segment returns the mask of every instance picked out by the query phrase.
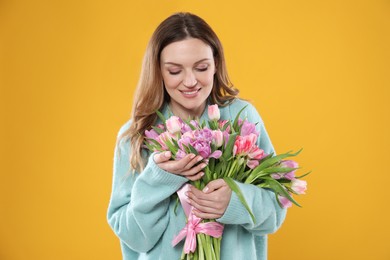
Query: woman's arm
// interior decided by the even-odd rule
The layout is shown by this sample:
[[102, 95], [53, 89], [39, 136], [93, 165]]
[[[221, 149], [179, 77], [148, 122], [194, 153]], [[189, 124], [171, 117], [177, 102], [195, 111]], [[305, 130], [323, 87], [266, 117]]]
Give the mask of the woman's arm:
[[[250, 184], [245, 184], [236, 182], [240, 188], [248, 205], [256, 219], [256, 223], [253, 222], [248, 212], [242, 204], [235, 193], [233, 191], [232, 193], [229, 204], [223, 216], [216, 221], [226, 224], [236, 224], [241, 225], [248, 230], [256, 234], [261, 235], [275, 232], [280, 227], [284, 220], [286, 215], [286, 209], [282, 209], [279, 205], [272, 191], [254, 186]], [[243, 116], [247, 117], [248, 121], [254, 123], [258, 123], [256, 127], [260, 134], [257, 144], [264, 150], [266, 154], [275, 153], [275, 151], [268, 134], [265, 128], [264, 123], [259, 114], [253, 105], [249, 104], [243, 112]], [[231, 109], [231, 113], [234, 119], [235, 114], [248, 102], [238, 101], [238, 107]]]
[[[115, 148], [114, 161], [114, 170], [112, 192], [107, 215], [108, 221], [116, 235], [133, 250], [139, 252], [146, 252], [153, 248], [164, 232], [169, 222], [169, 215], [167, 212], [170, 201], [170, 196], [178, 190], [188, 180], [184, 177], [168, 173], [157, 166], [153, 159], [153, 155], [149, 157], [147, 165], [142, 173], [130, 173], [129, 156], [129, 142], [122, 142]], [[124, 131], [124, 125], [119, 134]]]

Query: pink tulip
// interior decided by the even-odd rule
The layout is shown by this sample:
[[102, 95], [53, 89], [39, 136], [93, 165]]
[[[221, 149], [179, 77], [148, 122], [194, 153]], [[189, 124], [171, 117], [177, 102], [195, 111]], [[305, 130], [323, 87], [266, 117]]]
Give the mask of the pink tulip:
[[183, 158], [187, 155], [183, 150], [179, 149], [176, 154], [175, 160], [179, 160]]
[[288, 208], [292, 206], [292, 202], [285, 197], [283, 196], [278, 195], [279, 202], [281, 203], [283, 208]]
[[167, 131], [162, 133], [156, 138], [156, 141], [158, 141], [162, 147], [163, 150], [168, 150], [168, 148], [166, 144], [167, 140], [168, 141], [172, 142], [172, 139], [176, 137], [175, 136]]
[[152, 128], [149, 132], [149, 130], [145, 130], [145, 136], [148, 138], [155, 139], [159, 136], [157, 132], [153, 129]]
[[292, 189], [294, 191], [298, 194], [305, 194], [305, 192], [307, 188], [307, 182], [303, 180], [296, 179], [292, 180], [291, 190]]
[[255, 145], [256, 145], [257, 136], [254, 134], [252, 133], [246, 136], [237, 136], [237, 137], [234, 144], [233, 151], [233, 156], [240, 155], [247, 155], [253, 150]]
[[276, 173], [272, 173], [271, 176], [272, 178], [278, 180], [276, 179], [281, 179], [282, 177], [280, 174]]
[[[218, 126], [219, 129], [223, 129], [224, 125], [228, 123], [230, 121], [226, 120], [220, 120], [219, 122], [218, 120], [218, 124], [219, 128]], [[226, 131], [230, 131], [230, 127], [229, 125], [226, 129]]]
[[182, 138], [187, 138], [194, 139], [195, 138], [194, 135], [193, 131], [187, 131], [189, 132], [185, 132], [182, 136]]
[[[281, 167], [286, 168], [299, 168], [298, 163], [292, 160], [283, 160], [280, 164]], [[293, 170], [293, 171], [286, 173], [285, 173], [283, 177], [286, 179], [290, 180], [294, 180], [295, 178], [295, 171], [297, 170]]]
[[220, 112], [218, 106], [218, 105], [214, 104], [216, 105], [209, 105], [208, 108], [208, 116], [210, 120], [214, 120], [216, 121], [220, 119]]
[[243, 137], [244, 136], [248, 135], [252, 133], [257, 135], [258, 137], [260, 133], [256, 130], [256, 125], [252, 123], [247, 120], [241, 121], [239, 119], [239, 125], [241, 125], [241, 129], [240, 133]]
[[255, 146], [250, 152], [248, 155], [249, 158], [259, 160], [264, 157], [264, 150], [260, 149], [259, 147]]
[[181, 125], [182, 125], [179, 117], [175, 116], [173, 116], [166, 120], [166, 123], [167, 129], [170, 133], [175, 134], [181, 131]]
[[259, 161], [257, 160], [248, 160], [247, 165], [250, 169], [253, 169], [259, 165]]
[[212, 130], [212, 134], [213, 140], [212, 141], [214, 145], [218, 148], [222, 146], [223, 142], [223, 135], [222, 131], [218, 130], [214, 130], [213, 132]]

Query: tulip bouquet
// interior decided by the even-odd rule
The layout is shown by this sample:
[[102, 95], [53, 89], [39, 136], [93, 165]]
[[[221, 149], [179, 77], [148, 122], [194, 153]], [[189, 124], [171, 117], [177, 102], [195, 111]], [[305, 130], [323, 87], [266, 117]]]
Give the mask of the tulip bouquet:
[[[280, 206], [286, 208], [294, 204], [301, 206], [293, 199], [292, 195], [304, 194], [306, 189], [306, 181], [300, 179], [307, 174], [297, 177], [295, 173], [299, 166], [294, 160], [286, 160], [286, 158], [298, 155], [301, 150], [295, 153], [289, 152], [277, 155], [265, 153], [256, 143], [260, 134], [256, 129], [256, 124], [240, 118], [241, 113], [245, 107], [239, 112], [233, 121], [225, 120], [220, 120], [220, 113], [217, 105], [210, 105], [208, 109], [209, 122], [194, 120], [184, 120], [175, 116], [170, 116], [167, 120], [160, 112], [156, 112], [163, 123], [145, 131], [145, 147], [153, 152], [171, 151], [173, 160], [178, 160], [191, 153], [202, 156], [204, 161], [207, 165], [204, 169], [204, 175], [201, 179], [190, 183], [201, 190], [211, 181], [222, 178], [236, 194], [249, 213], [255, 224], [256, 220], [243, 195], [235, 181], [255, 185], [261, 188], [265, 188], [273, 191]], [[201, 219], [192, 214], [192, 208], [186, 201], [185, 197], [186, 185], [178, 193], [179, 198], [187, 217], [187, 225], [172, 242], [174, 246], [186, 237], [181, 259], [195, 259], [220, 260], [220, 245], [224, 226], [214, 220]]]

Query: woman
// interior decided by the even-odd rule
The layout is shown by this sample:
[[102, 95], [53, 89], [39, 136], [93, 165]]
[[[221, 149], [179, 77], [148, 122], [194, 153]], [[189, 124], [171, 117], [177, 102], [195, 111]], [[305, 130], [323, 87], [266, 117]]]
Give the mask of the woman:
[[[169, 17], [158, 26], [148, 45], [134, 102], [132, 117], [119, 131], [117, 146], [115, 150], [113, 187], [108, 212], [108, 222], [120, 240], [124, 259], [179, 259], [182, 252], [183, 243], [172, 248], [171, 241], [185, 225], [186, 218], [182, 210], [174, 210], [176, 200], [171, 197], [189, 180], [201, 179], [205, 163], [197, 164], [202, 158], [191, 153], [179, 161], [169, 160], [171, 156], [170, 152], [149, 154], [142, 146], [144, 139], [143, 134], [145, 130], [158, 123], [155, 111], [160, 110], [166, 116], [170, 113], [182, 118], [195, 117], [206, 119], [206, 104], [216, 104], [220, 106], [221, 119], [233, 119], [244, 106], [249, 105], [242, 114], [252, 122], [259, 122], [257, 130], [261, 133], [258, 141], [262, 149], [267, 153], [275, 152], [261, 119], [255, 108], [247, 102], [237, 98], [238, 90], [233, 87], [227, 74], [222, 46], [217, 36], [205, 21], [195, 15], [188, 13], [178, 13]], [[203, 219], [215, 219], [225, 225], [221, 247], [221, 259], [267, 259], [267, 234], [274, 232], [279, 228], [285, 217], [286, 211], [280, 208], [272, 192], [252, 185], [237, 183], [257, 220], [255, 224], [243, 205], [222, 179], [218, 179], [209, 183], [202, 191], [192, 187], [188, 193], [189, 203], [196, 209], [194, 214]]]

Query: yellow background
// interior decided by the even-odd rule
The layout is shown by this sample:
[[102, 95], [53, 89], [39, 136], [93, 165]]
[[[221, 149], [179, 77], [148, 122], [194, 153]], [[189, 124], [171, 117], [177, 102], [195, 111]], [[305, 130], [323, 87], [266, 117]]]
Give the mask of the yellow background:
[[115, 139], [120, 126], [129, 118], [133, 92], [139, 75], [142, 56], [148, 40], [156, 26], [165, 18], [176, 11], [191, 11], [203, 17], [215, 30], [224, 44], [230, 77], [241, 92], [241, 97], [251, 99], [262, 115], [277, 152], [305, 148], [298, 160], [305, 171], [314, 171], [305, 179], [309, 182], [307, 195], [296, 197], [304, 208], [291, 208], [284, 224], [278, 232], [270, 236], [269, 260], [299, 259], [303, 260], [352, 259], [390, 260], [390, 230], [389, 195], [390, 173], [388, 169], [390, 142], [389, 134], [390, 64], [390, 2], [386, 0], [274, 1], [170, 0], [128, 1], [21, 1], [1, 0], [0, 5], [1, 162], [0, 167], [0, 259], [12, 260], [27, 259], [121, 259], [119, 242], [106, 223], [106, 210], [111, 190], [112, 162]]

